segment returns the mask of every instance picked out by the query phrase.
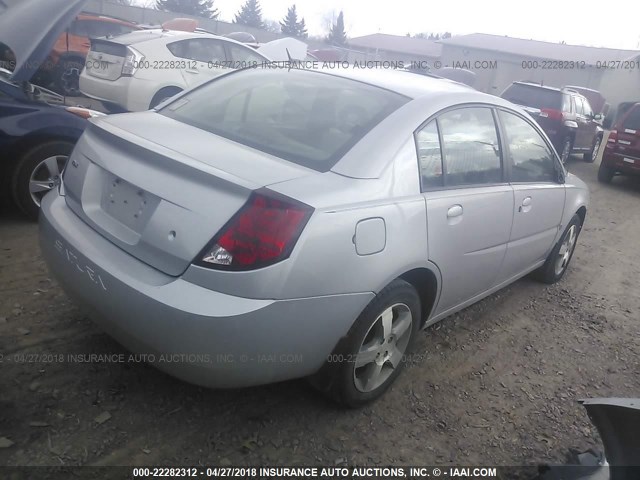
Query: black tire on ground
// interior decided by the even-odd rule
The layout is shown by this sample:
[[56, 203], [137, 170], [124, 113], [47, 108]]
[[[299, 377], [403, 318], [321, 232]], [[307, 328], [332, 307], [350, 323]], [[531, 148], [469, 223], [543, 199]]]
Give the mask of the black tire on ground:
[[[34, 147], [23, 154], [18, 161], [13, 171], [11, 187], [14, 202], [26, 215], [32, 219], [36, 220], [38, 216], [40, 208], [39, 204], [34, 199], [31, 194], [30, 185], [34, 172], [43, 161], [51, 158], [55, 158], [59, 165], [63, 164], [70, 155], [74, 147], [74, 144], [66, 141], [51, 141]], [[34, 180], [41, 182], [43, 184], [52, 185], [51, 188], [55, 188], [57, 179], [53, 179], [49, 182], [47, 176], [48, 169], [40, 167], [38, 173], [40, 174]], [[42, 190], [36, 194], [36, 196], [43, 195], [49, 190]], [[63, 172], [59, 169], [58, 176]]]
[[599, 167], [598, 174], [598, 181], [604, 183], [611, 183], [612, 180], [615, 173], [615, 170], [609, 167], [608, 167], [601, 162]]
[[162, 89], [156, 93], [150, 103], [149, 110], [154, 108], [161, 103], [175, 95], [181, 92], [182, 90], [176, 87], [168, 87]]
[[589, 152], [585, 152], [583, 155], [583, 160], [588, 163], [593, 163], [596, 159], [602, 142], [602, 138], [599, 134], [594, 140], [593, 144]]
[[[581, 217], [577, 214], [574, 214], [558, 242], [551, 251], [544, 264], [534, 272], [535, 277], [543, 283], [552, 284], [560, 280], [564, 275], [572, 258], [582, 225]], [[571, 235], [574, 235], [572, 244], [569, 250], [561, 250], [567, 247], [567, 242], [570, 241]], [[558, 269], [558, 262], [561, 262], [560, 269]], [[560, 258], [563, 254], [565, 256], [561, 261]]]
[[[406, 354], [410, 352], [421, 325], [419, 296], [412, 285], [400, 279], [396, 279], [380, 292], [363, 311], [354, 323], [348, 333], [340, 342], [321, 370], [310, 379], [311, 384], [334, 400], [343, 405], [354, 408], [363, 405], [380, 397], [389, 387], [399, 374], [406, 361]], [[384, 328], [385, 323], [382, 313], [391, 313], [390, 328]], [[370, 359], [366, 361], [364, 356], [357, 355], [365, 348]], [[372, 383], [365, 382], [368, 377]], [[360, 366], [360, 359], [365, 363]]]
[[80, 59], [72, 58], [62, 60], [57, 70], [55, 83], [58, 91], [63, 95], [73, 97], [80, 96], [81, 94], [79, 87], [79, 77], [84, 67], [84, 62]]

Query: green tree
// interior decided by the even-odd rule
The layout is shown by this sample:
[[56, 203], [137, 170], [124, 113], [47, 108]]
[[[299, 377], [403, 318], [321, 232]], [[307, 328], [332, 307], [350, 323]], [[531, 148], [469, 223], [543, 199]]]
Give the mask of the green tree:
[[258, 0], [247, 0], [240, 10], [235, 16], [234, 23], [245, 25], [257, 28], [264, 28], [264, 24], [263, 24], [261, 8]]
[[292, 5], [288, 10], [286, 17], [280, 23], [280, 28], [282, 33], [293, 37], [302, 38], [307, 38], [308, 34], [306, 28], [304, 18], [299, 21], [297, 15], [296, 6]]
[[156, 0], [156, 9], [164, 11], [178, 13], [215, 19], [219, 16], [219, 11], [214, 6], [214, 0]]
[[347, 38], [344, 25], [344, 18], [342, 10], [338, 16], [336, 23], [334, 23], [326, 39], [329, 44], [337, 46], [347, 46]]

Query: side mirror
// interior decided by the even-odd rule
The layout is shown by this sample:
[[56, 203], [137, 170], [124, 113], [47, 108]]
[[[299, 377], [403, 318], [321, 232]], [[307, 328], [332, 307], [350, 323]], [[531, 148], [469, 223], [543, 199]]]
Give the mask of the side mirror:
[[594, 121], [602, 121], [604, 119], [604, 115], [603, 115], [600, 113], [593, 115], [592, 117]]

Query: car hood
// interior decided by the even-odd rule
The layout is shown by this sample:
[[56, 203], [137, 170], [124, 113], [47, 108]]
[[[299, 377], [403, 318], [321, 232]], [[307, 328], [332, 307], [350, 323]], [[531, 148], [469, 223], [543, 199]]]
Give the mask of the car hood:
[[4, 8], [0, 7], [0, 31], [2, 36], [1, 40], [14, 52], [16, 64], [11, 80], [16, 81], [29, 81], [50, 52], [56, 40], [81, 10], [86, 0], [48, 0], [44, 2], [40, 0], [22, 0]]

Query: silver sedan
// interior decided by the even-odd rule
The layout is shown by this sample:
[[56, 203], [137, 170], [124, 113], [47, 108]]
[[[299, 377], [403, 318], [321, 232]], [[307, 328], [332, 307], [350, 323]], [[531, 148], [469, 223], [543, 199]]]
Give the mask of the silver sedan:
[[40, 222], [42, 251], [51, 269], [68, 293], [89, 308], [93, 319], [122, 344], [169, 374], [208, 387], [241, 387], [304, 377], [341, 403], [355, 407], [381, 395], [399, 374], [418, 331], [473, 303], [531, 272], [549, 284], [564, 276], [586, 215], [589, 194], [583, 182], [566, 172], [547, 137], [526, 113], [508, 102], [451, 81], [392, 71], [319, 71], [255, 68], [228, 74], [174, 98], [152, 111], [106, 117], [92, 121], [71, 156], [60, 188], [44, 197]]

